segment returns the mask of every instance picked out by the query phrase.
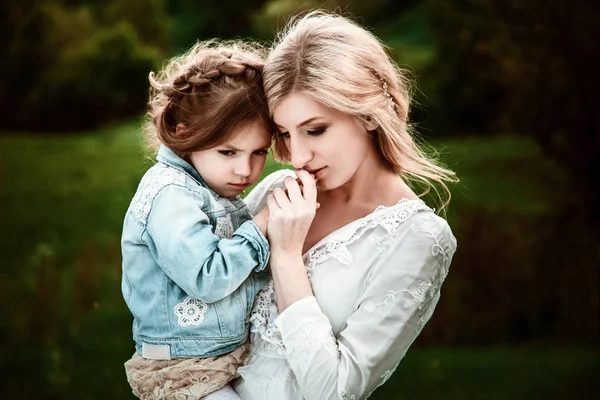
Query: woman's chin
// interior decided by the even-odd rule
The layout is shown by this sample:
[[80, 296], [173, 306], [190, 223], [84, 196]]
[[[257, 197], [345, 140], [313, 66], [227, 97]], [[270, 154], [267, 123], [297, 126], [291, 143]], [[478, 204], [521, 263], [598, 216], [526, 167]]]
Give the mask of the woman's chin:
[[329, 180], [321, 180], [317, 181], [316, 186], [319, 191], [328, 191], [333, 190], [339, 187], [341, 185], [337, 185]]

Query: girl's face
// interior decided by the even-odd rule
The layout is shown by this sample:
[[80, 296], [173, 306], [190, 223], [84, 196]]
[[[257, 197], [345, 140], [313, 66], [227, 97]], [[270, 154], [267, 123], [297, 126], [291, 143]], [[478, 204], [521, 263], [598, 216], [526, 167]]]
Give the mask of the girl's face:
[[314, 174], [316, 179], [318, 188], [322, 190], [329, 190], [337, 188], [350, 181], [355, 175], [362, 163], [372, 155], [372, 144], [366, 128], [360, 125], [355, 118], [336, 110], [326, 107], [303, 94], [292, 94], [283, 101], [274, 109], [273, 118], [290, 154], [291, 162], [296, 169], [304, 169]]
[[193, 166], [212, 189], [221, 196], [230, 198], [240, 195], [246, 188], [256, 182], [263, 171], [268, 151], [271, 144], [271, 140], [268, 132], [260, 121], [255, 121], [242, 129], [229, 141], [210, 149], [192, 152], [189, 157]]

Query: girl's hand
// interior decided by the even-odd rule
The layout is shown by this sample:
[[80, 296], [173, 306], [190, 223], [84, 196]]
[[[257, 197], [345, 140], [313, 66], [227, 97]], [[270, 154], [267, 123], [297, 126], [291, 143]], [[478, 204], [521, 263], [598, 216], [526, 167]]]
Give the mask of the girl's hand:
[[300, 185], [291, 177], [284, 178], [284, 183], [287, 189], [287, 193], [282, 189], [278, 188], [266, 199], [269, 210], [268, 228], [267, 232], [272, 255], [282, 253], [291, 256], [302, 255], [303, 245], [317, 208], [316, 196], [317, 192], [314, 178], [307, 171], [300, 170], [295, 171], [301, 181], [303, 186], [301, 191]]

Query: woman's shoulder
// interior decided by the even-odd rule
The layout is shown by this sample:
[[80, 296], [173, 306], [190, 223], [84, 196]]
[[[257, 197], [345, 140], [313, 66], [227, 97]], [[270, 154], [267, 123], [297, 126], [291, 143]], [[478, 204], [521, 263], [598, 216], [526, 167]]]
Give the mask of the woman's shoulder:
[[408, 242], [416, 244], [422, 242], [433, 242], [440, 241], [449, 242], [453, 248], [456, 244], [456, 240], [449, 225], [445, 219], [435, 213], [435, 210], [427, 206], [422, 200], [414, 199], [402, 199], [397, 204], [387, 207], [381, 206], [368, 216], [358, 225], [354, 235], [358, 235], [360, 231], [370, 231], [370, 228], [374, 228], [379, 227], [379, 231], [382, 232], [386, 242], [393, 247], [398, 246], [402, 247]]
[[[423, 227], [427, 227], [429, 229], [439, 233], [447, 231], [451, 233], [451, 229], [446, 219], [437, 214], [434, 209], [430, 208], [425, 205], [425, 208], [418, 210], [422, 212], [416, 212], [409, 221], [409, 225], [415, 225]], [[426, 203], [420, 202], [424, 205]]]
[[362, 245], [369, 248], [371, 252], [382, 255], [374, 265], [378, 272], [386, 279], [402, 278], [406, 273], [417, 275], [422, 279], [426, 276], [439, 273], [441, 277], [446, 275], [457, 246], [457, 242], [447, 221], [419, 200], [409, 200], [383, 210], [377, 226], [370, 236], [368, 241], [363, 241]]
[[[437, 242], [448, 242], [452, 248], [457, 244], [447, 221], [439, 216], [421, 200], [402, 199], [397, 204], [390, 206], [380, 206], [366, 216], [354, 221], [332, 233], [307, 253], [307, 259], [312, 260], [319, 260], [326, 254], [338, 252], [347, 256], [353, 251], [361, 250], [385, 252], [394, 249], [403, 250], [412, 246], [428, 246]], [[350, 250], [350, 244], [354, 250]]]
[[457, 244], [456, 239], [447, 220], [436, 214], [434, 209], [430, 208], [423, 202], [419, 200], [411, 200], [405, 204], [399, 203], [395, 210], [389, 210], [387, 216], [391, 219], [387, 225], [397, 226], [396, 230], [392, 232], [388, 232], [395, 242], [395, 246], [403, 251], [409, 247], [432, 246], [436, 247], [442, 245], [447, 248], [448, 252], [453, 253], [456, 249]]

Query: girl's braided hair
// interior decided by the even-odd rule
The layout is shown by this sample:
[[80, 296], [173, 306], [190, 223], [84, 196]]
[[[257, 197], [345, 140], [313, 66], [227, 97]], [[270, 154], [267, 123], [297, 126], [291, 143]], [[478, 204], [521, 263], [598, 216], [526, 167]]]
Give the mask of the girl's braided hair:
[[[264, 125], [266, 133], [272, 136], [274, 132], [262, 86], [263, 49], [255, 44], [211, 40], [198, 43], [184, 54], [171, 59], [158, 75], [151, 71], [149, 78], [151, 84], [147, 118], [144, 128], [148, 145], [156, 150], [161, 143], [183, 156], [191, 152], [211, 148], [229, 140], [245, 126], [258, 120]], [[180, 122], [186, 127], [177, 134], [177, 126]]]

